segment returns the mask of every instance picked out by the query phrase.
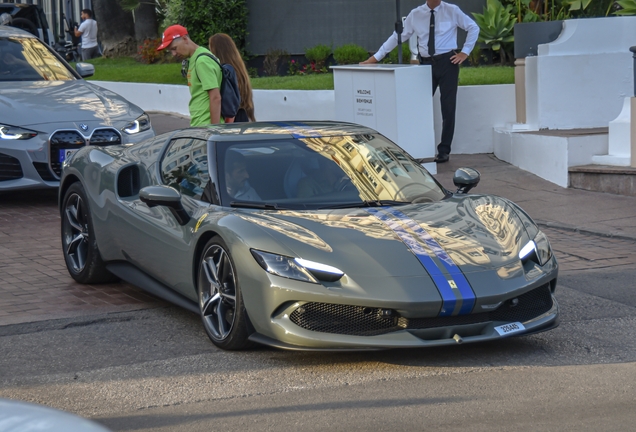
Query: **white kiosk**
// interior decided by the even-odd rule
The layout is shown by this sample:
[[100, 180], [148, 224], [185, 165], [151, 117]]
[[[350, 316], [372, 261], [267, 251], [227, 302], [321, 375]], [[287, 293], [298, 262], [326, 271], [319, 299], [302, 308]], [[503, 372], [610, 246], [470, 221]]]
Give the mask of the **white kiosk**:
[[360, 124], [375, 129], [399, 145], [415, 158], [430, 158], [431, 162], [422, 164], [432, 175], [437, 173], [436, 163], [432, 162], [436, 150], [434, 129], [431, 66], [374, 64], [363, 65], [332, 66], [334, 75], [336, 120]]

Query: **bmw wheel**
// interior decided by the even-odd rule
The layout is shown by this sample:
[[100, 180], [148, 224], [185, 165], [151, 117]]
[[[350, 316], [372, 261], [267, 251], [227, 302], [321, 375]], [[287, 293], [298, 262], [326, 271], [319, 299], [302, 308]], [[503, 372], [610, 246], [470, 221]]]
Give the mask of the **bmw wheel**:
[[212, 342], [220, 348], [231, 350], [237, 350], [249, 347], [252, 343], [248, 340], [247, 315], [242, 300], [235, 267], [227, 247], [221, 238], [217, 236], [211, 239], [204, 248], [199, 266], [198, 281], [198, 292], [200, 312], [205, 330]]
[[74, 182], [69, 188], [64, 197], [62, 209], [62, 216], [61, 231], [63, 252], [67, 268], [73, 279], [80, 283], [86, 284], [95, 283], [105, 283], [117, 281], [116, 277], [107, 270], [99, 252], [95, 237], [88, 201], [82, 185]]

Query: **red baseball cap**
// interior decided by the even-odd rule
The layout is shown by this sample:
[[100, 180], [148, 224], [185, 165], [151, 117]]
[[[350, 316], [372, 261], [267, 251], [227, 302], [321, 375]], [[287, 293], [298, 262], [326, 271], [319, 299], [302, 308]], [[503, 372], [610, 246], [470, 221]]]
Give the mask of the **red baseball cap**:
[[183, 36], [188, 35], [187, 29], [180, 25], [173, 25], [166, 28], [162, 36], [162, 41], [161, 45], [157, 48], [157, 52], [158, 51], [165, 49], [173, 40]]

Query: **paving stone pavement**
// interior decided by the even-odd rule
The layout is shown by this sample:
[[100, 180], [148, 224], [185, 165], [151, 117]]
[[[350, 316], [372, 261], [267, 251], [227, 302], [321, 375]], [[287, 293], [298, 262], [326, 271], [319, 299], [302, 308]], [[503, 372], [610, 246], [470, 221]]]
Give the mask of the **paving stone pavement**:
[[617, 238], [546, 227], [541, 228], [549, 238], [560, 268], [561, 272], [598, 270], [608, 268], [616, 268], [621, 267], [632, 268], [636, 267], [636, 241], [628, 239]]
[[57, 208], [57, 191], [30, 191], [26, 193], [0, 195], [0, 325], [12, 324], [93, 314], [124, 311], [162, 306], [164, 302], [133, 286], [123, 283], [99, 285], [84, 285], [76, 283], [67, 272], [61, 248], [60, 231], [60, 218]]
[[[66, 270], [61, 248], [56, 190], [9, 193], [0, 195], [0, 326], [36, 321], [168, 306], [164, 302], [129, 284], [83, 285], [75, 283]], [[482, 182], [474, 191], [478, 193], [490, 193], [513, 199], [540, 223], [550, 240], [560, 265], [561, 272], [594, 270], [616, 267], [636, 267], [636, 198], [561, 188], [517, 168], [498, 160], [492, 155], [452, 155], [450, 163], [439, 165], [436, 177], [445, 187], [452, 187], [452, 174], [459, 166], [473, 166], [482, 172]], [[152, 121], [158, 131], [187, 126], [187, 119], [155, 113]]]

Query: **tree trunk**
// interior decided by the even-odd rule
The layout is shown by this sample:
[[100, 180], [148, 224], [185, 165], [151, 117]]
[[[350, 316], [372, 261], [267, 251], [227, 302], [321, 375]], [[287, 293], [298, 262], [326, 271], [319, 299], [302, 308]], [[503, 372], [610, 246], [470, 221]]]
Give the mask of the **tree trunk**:
[[154, 39], [158, 37], [158, 22], [155, 3], [147, 0], [142, 0], [138, 8], [134, 10], [135, 26], [135, 36], [138, 42], [141, 43], [147, 39]]
[[95, 12], [96, 19], [98, 22], [98, 32], [103, 48], [103, 53], [105, 57], [113, 57], [128, 56], [137, 53], [137, 45], [135, 39], [135, 28], [132, 13], [124, 11], [120, 5], [119, 0], [93, 0], [92, 4]]

